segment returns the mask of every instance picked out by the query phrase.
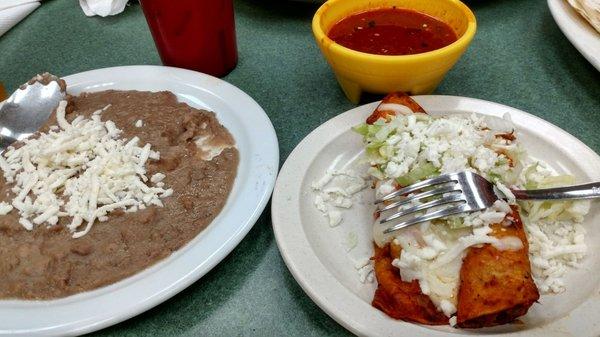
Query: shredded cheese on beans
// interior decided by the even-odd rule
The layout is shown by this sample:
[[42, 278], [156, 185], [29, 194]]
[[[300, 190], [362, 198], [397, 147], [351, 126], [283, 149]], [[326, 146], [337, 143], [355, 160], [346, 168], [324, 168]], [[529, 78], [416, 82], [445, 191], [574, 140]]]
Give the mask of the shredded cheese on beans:
[[26, 139], [20, 147], [9, 147], [0, 157], [0, 166], [7, 183], [13, 184], [12, 191], [15, 195], [10, 204], [4, 202], [0, 203], [0, 215], [6, 215], [14, 209], [20, 214], [19, 223], [29, 230], [43, 224], [50, 226], [56, 225], [60, 218], [68, 217], [72, 220], [66, 225], [76, 239], [88, 233], [96, 221], [106, 221], [110, 212], [120, 209], [126, 212], [133, 212], [151, 205], [163, 206], [161, 199], [172, 195], [172, 190], [163, 186], [164, 173], [157, 173], [150, 178], [146, 176], [146, 162], [160, 159], [160, 152], [153, 151], [150, 144], [140, 146], [138, 136], [128, 140], [120, 138], [122, 131], [111, 121], [101, 121], [101, 114], [107, 107], [92, 114], [91, 120], [78, 115], [71, 123], [67, 121], [65, 115], [66, 101], [61, 101], [56, 112], [58, 126], [51, 127], [48, 133], [40, 133], [38, 137]]

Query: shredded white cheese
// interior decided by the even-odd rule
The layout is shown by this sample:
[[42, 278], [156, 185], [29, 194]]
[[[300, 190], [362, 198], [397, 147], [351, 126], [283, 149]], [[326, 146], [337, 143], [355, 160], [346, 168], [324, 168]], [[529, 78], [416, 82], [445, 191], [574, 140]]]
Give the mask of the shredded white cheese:
[[329, 227], [336, 227], [342, 222], [343, 218], [341, 210], [350, 208], [353, 204], [353, 196], [368, 186], [365, 179], [353, 172], [348, 171], [328, 170], [324, 176], [317, 180], [311, 186], [315, 194], [314, 205], [323, 215], [328, 218]]
[[466, 116], [449, 116], [445, 118], [432, 118], [420, 114], [398, 115], [387, 123], [374, 126], [381, 129], [369, 138], [372, 145], [380, 144], [377, 153], [370, 153], [369, 160], [379, 172], [371, 172], [381, 180], [398, 178], [404, 176], [410, 172], [422, 168], [424, 164], [429, 163], [437, 170], [439, 174], [452, 173], [467, 170], [474, 170], [486, 177], [501, 176], [508, 178], [507, 174], [511, 171], [506, 155], [495, 150], [501, 147], [504, 153], [517, 149], [515, 144], [496, 137], [493, 131], [489, 130], [484, 119], [476, 115]]
[[587, 247], [584, 241], [585, 230], [581, 224], [573, 224], [561, 221], [549, 222], [536, 222], [526, 221], [526, 230], [528, 235], [531, 260], [532, 271], [539, 289], [543, 293], [562, 293], [565, 289], [564, 277], [571, 267], [578, 268], [582, 259], [585, 255], [587, 251]]
[[[16, 148], [11, 146], [0, 157], [0, 167], [7, 182], [14, 184], [12, 191], [15, 195], [10, 205], [0, 203], [0, 213], [10, 213], [9, 206], [14, 207], [20, 215], [20, 222], [28, 231], [39, 225], [56, 225], [60, 218], [71, 217], [71, 223], [67, 225], [75, 239], [87, 234], [96, 220], [106, 221], [109, 213], [118, 209], [132, 211], [152, 205], [163, 206], [161, 199], [170, 195], [174, 192], [162, 187], [148, 185], [145, 165], [148, 160], [159, 160], [160, 154], [152, 150], [150, 144], [139, 147], [139, 139], [135, 137], [129, 140], [118, 138], [122, 132], [112, 121], [102, 121], [100, 117], [103, 110], [95, 111], [90, 120], [78, 115], [70, 124], [65, 117], [66, 101], [61, 101], [56, 111], [58, 128], [50, 128], [49, 133], [42, 133], [37, 137], [24, 140], [22, 147]], [[164, 178], [164, 174], [155, 174], [151, 179], [153, 183], [159, 183]]]
[[[357, 200], [356, 195], [363, 190], [369, 185], [368, 177], [359, 175], [354, 169], [346, 169], [340, 170], [328, 169], [322, 177], [312, 183], [311, 187], [315, 196], [314, 201], [315, 208], [326, 218], [330, 227], [337, 227], [343, 222], [343, 211], [352, 207]], [[354, 262], [354, 266], [357, 272], [358, 280], [362, 283], [373, 283], [375, 278], [372, 262], [369, 255]], [[357, 232], [351, 231], [346, 234], [341, 243], [347, 254], [357, 247], [359, 240]]]
[[0, 202], [0, 215], [5, 215], [9, 213], [13, 208], [13, 206], [9, 204], [8, 203], [3, 201], [4, 202]]
[[137, 120], [135, 123], [135, 127], [139, 128], [143, 127], [143, 122], [140, 118], [140, 120]]
[[368, 257], [364, 257], [354, 262], [354, 266], [358, 273], [360, 283], [372, 283], [374, 280], [374, 270], [373, 261]]
[[[582, 260], [586, 255], [588, 249], [584, 240], [586, 232], [581, 223], [590, 208], [590, 200], [581, 200], [577, 201], [547, 202], [521, 202], [528, 215], [523, 218], [529, 243], [529, 253], [533, 276], [541, 293], [560, 293], [566, 290], [564, 277], [573, 269], [579, 268]], [[547, 163], [538, 160], [526, 166], [520, 179], [520, 184], [541, 184], [540, 188], [549, 187], [543, 184], [555, 180], [561, 180], [559, 174]]]

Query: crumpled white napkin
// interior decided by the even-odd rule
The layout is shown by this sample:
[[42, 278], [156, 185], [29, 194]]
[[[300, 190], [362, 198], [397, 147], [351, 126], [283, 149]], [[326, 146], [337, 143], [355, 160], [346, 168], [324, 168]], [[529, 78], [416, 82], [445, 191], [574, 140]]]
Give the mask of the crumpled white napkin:
[[91, 16], [98, 15], [104, 17], [121, 13], [124, 9], [128, 1], [129, 0], [79, 0], [79, 3], [82, 9], [86, 16]]
[[0, 3], [0, 36], [2, 35], [36, 9], [40, 4], [40, 2], [36, 0], [2, 0]]

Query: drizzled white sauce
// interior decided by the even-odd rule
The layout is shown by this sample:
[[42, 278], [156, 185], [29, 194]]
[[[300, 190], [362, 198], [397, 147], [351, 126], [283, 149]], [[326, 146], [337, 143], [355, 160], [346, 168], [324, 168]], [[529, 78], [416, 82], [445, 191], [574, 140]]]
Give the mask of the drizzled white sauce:
[[491, 225], [496, 223], [500, 214], [500, 222], [507, 214], [502, 211], [508, 209], [505, 201], [497, 201], [492, 208], [483, 212], [479, 212], [468, 215], [471, 227], [466, 229], [464, 234], [449, 233], [445, 224], [433, 224], [428, 222], [401, 230], [396, 235], [394, 243], [402, 247], [401, 257], [394, 260], [393, 265], [399, 268], [402, 280], [409, 282], [414, 280], [418, 280], [422, 292], [430, 297], [433, 303], [449, 317], [456, 312], [459, 277], [462, 261], [469, 248], [483, 244], [491, 244], [499, 250], [518, 250], [523, 248], [523, 243], [518, 237], [508, 236], [499, 239], [489, 235], [492, 231]]

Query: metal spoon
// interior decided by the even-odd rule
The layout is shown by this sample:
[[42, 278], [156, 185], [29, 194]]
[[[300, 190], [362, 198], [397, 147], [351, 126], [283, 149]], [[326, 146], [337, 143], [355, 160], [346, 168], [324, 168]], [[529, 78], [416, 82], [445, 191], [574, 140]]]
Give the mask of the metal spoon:
[[14, 92], [4, 103], [0, 108], [0, 153], [4, 151], [9, 145], [16, 141], [25, 139], [37, 131], [48, 119], [51, 113], [66, 96], [66, 86], [64, 80], [48, 73], [44, 73], [33, 78]]

